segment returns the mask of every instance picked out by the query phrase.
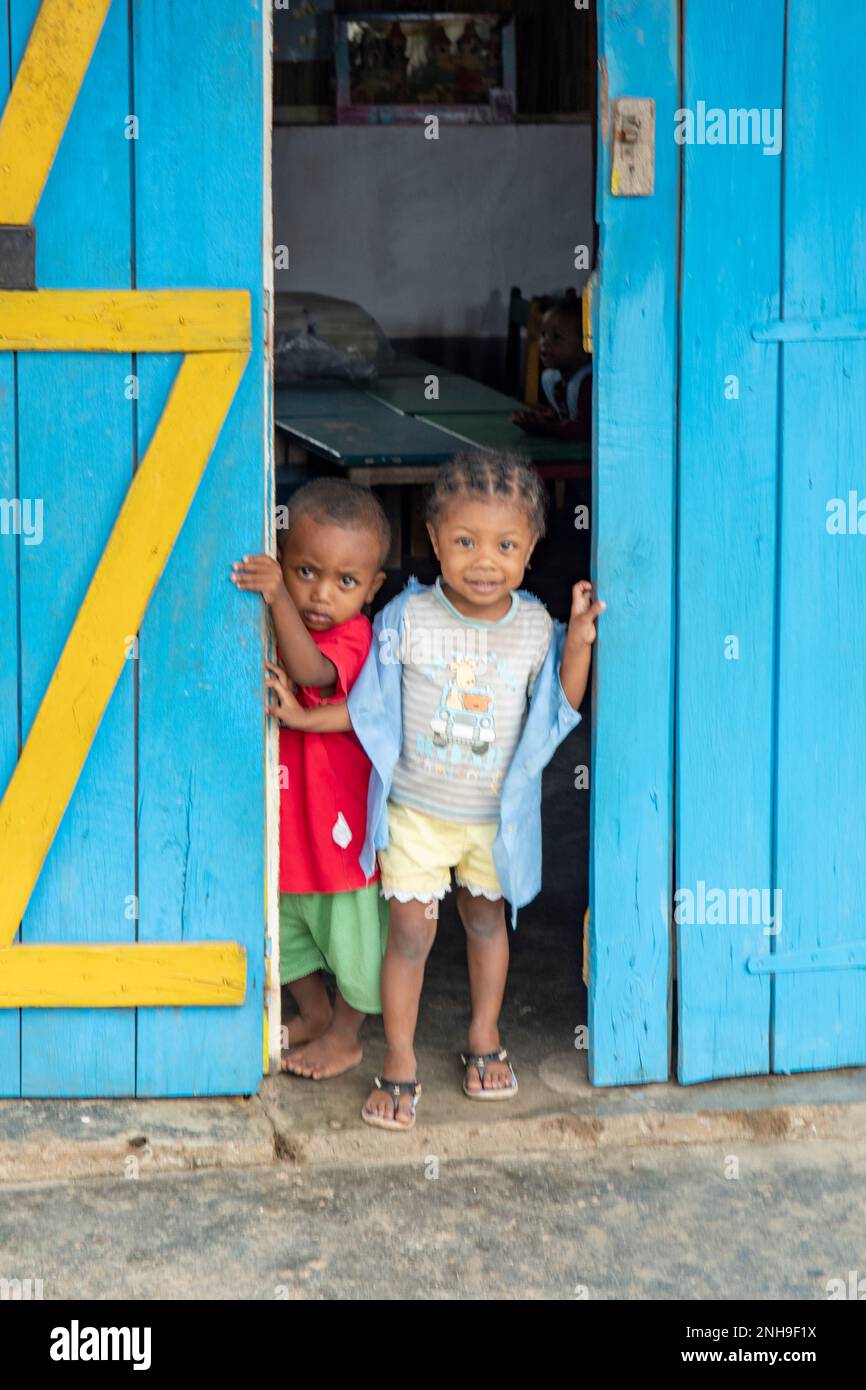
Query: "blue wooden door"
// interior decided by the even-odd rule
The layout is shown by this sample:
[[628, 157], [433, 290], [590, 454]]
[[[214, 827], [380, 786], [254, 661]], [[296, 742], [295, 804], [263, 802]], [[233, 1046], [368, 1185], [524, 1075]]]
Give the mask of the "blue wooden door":
[[[678, 12], [677, 0], [601, 0], [597, 9], [600, 59], [597, 213], [599, 224], [599, 283], [593, 295], [594, 411], [593, 476], [593, 578], [608, 608], [601, 623], [593, 671], [593, 740], [591, 796], [589, 1062], [591, 1080], [598, 1085], [667, 1080], [669, 1064], [670, 924], [673, 850], [673, 762], [677, 304], [676, 297], [680, 159], [672, 134], [679, 97]], [[653, 195], [621, 198], [612, 192], [612, 109], [615, 100], [631, 96], [651, 99], [655, 105], [656, 141]]]
[[866, 1063], [866, 740], [863, 736], [866, 682], [866, 374], [866, 123], [859, 116], [866, 56], [866, 15], [861, 6], [824, 3], [789, 5], [786, 86], [786, 141], [781, 324], [770, 325], [766, 351], [778, 355], [781, 397], [778, 611], [778, 683], [776, 881], [782, 898], [784, 926], [774, 941], [773, 1066], [779, 1072]]
[[[181, 426], [190, 448], [201, 449], [202, 476], [174, 533], [144, 552], [157, 580], [129, 634], [123, 663], [4, 961], [20, 947], [102, 943], [155, 948], [223, 941], [243, 963], [243, 987], [231, 1006], [180, 1006], [189, 978], [164, 1007], [128, 1007], [119, 987], [112, 1007], [0, 1007], [0, 1094], [7, 1096], [182, 1095], [254, 1091], [263, 1066], [265, 761], [261, 700], [262, 606], [241, 601], [227, 579], [234, 558], [265, 547], [268, 449], [262, 256], [271, 236], [265, 225], [265, 85], [269, 16], [261, 0], [215, 0], [205, 8], [156, 0], [0, 0], [0, 145], [13, 156], [0, 176], [0, 221], [35, 227], [35, 298], [24, 304], [24, 285], [9, 285], [0, 310], [0, 343], [16, 341], [19, 351], [0, 352], [0, 501], [6, 503], [0, 549], [0, 792], [40, 823], [40, 805], [57, 796], [49, 776], [22, 781], [27, 752], [74, 644], [70, 631], [96, 597], [98, 567], [112, 548], [122, 584], [124, 554], [137, 555], [135, 534], [117, 535], [119, 513], [154, 482], [149, 505], [157, 526], [179, 504], [171, 472], [154, 479], [156, 456], [171, 457], [171, 430]], [[55, 72], [50, 120], [59, 119], [65, 67], [84, 54], [82, 77], [29, 216], [21, 196], [27, 162], [43, 155], [38, 130], [30, 155], [21, 131], [42, 121], [17, 121], [31, 97], [26, 64], [36, 53], [39, 73]], [[32, 314], [54, 315], [49, 336], [74, 318], [50, 292], [132, 292], [116, 302], [118, 350], [98, 337], [105, 307], [82, 310], [82, 338], [68, 328], [64, 351], [33, 350]], [[207, 443], [208, 372], [232, 373], [213, 389], [227, 401]], [[245, 332], [223, 338], [227, 309]], [[182, 389], [202, 410], [178, 411]], [[39, 504], [40, 528], [20, 524]]]
[[[782, 245], [782, 151], [730, 138], [728, 111], [778, 112], [783, 108], [785, 0], [759, 0], [745, 26], [732, 7], [723, 12], [698, 4], [685, 11], [682, 111], [694, 114], [693, 138], [683, 144], [680, 434], [678, 508], [677, 787], [675, 929], [678, 943], [679, 1075], [682, 1081], [770, 1071], [770, 980], [747, 969], [752, 956], [770, 954], [772, 924], [738, 904], [770, 901], [773, 882], [775, 657], [778, 479], [778, 352], [754, 340], [751, 325], [778, 318]], [[726, 143], [707, 143], [710, 120]], [[725, 124], [703, 113], [724, 112]]]
[[[863, 804], [866, 746], [858, 734], [866, 692], [866, 638], [860, 621], [866, 593], [866, 520], [860, 530], [856, 496], [866, 447], [864, 226], [866, 126], [854, 119], [866, 50], [866, 16], [839, 0], [765, 0], [750, 8], [749, 27], [694, 5], [686, 9], [684, 107], [704, 100], [728, 113], [728, 145], [685, 146], [680, 504], [677, 884], [694, 891], [702, 880], [708, 904], [702, 923], [679, 923], [681, 1080], [866, 1063], [866, 976], [863, 972], [866, 840]], [[731, 144], [732, 114], [742, 108], [761, 113], [761, 137]], [[716, 912], [709, 910], [709, 886], [717, 890]]]
[[866, 817], [866, 743], [860, 735], [866, 691], [866, 493], [862, 462], [866, 449], [866, 125], [855, 118], [866, 55], [866, 13], [839, 0], [757, 0], [747, 7], [667, 0], [607, 0], [602, 6], [602, 113], [620, 95], [656, 99], [656, 191], [644, 199], [610, 195], [610, 130], [601, 131], [599, 174], [601, 257], [595, 340], [597, 361], [596, 576], [609, 606], [599, 639], [593, 817], [592, 1077], [608, 1084], [662, 1078], [668, 1074], [669, 944], [674, 945], [679, 1077], [680, 1081], [866, 1064]]

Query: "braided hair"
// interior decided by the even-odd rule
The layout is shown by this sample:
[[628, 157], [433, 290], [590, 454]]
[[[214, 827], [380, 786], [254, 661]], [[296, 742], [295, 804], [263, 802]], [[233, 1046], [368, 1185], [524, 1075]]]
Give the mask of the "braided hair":
[[545, 533], [546, 495], [544, 486], [530, 462], [521, 454], [515, 452], [474, 450], [456, 454], [449, 462], [441, 466], [434, 481], [428, 488], [426, 503], [427, 522], [435, 527], [447, 506], [462, 495], [474, 501], [486, 498], [501, 500], [510, 499], [523, 508], [535, 538], [540, 539]]

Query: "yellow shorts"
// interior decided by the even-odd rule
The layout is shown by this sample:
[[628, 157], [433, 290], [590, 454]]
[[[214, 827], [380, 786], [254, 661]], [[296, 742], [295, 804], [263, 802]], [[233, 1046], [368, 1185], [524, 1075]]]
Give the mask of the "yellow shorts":
[[452, 867], [458, 885], [466, 887], [473, 895], [495, 900], [503, 896], [491, 851], [498, 832], [498, 823], [464, 824], [441, 819], [405, 805], [388, 802], [389, 843], [387, 848], [379, 852], [382, 893], [387, 898], [395, 897], [400, 901], [441, 899], [450, 890]]

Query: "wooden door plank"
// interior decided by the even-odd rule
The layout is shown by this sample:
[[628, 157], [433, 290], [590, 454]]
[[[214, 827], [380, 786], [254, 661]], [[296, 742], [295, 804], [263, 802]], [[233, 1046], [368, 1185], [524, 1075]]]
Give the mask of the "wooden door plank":
[[[778, 760], [778, 883], [782, 897], [783, 925], [775, 952], [818, 949], [863, 938], [866, 919], [866, 817], [866, 741], [862, 734], [866, 691], [866, 534], [850, 532], [858, 499], [866, 499], [863, 462], [866, 451], [866, 342], [787, 343], [780, 349], [783, 375], [783, 428]], [[843, 0], [828, 0], [820, 6], [789, 4], [785, 180], [785, 275], [782, 317], [831, 319], [866, 310], [863, 269], [866, 262], [866, 127], [859, 117], [866, 52], [866, 15]], [[850, 969], [778, 975], [775, 981], [774, 1070], [782, 1072], [866, 1064], [866, 971]], [[845, 529], [835, 534], [827, 521], [832, 498], [844, 503]], [[855, 510], [849, 517], [849, 493], [855, 493]]]
[[24, 350], [35, 340], [40, 351], [146, 352], [150, 351], [207, 352], [249, 351], [249, 298], [243, 291], [223, 292], [192, 290], [154, 292], [58, 290], [42, 289], [35, 292], [0, 291], [0, 347]]
[[[262, 0], [214, 0], [203, 22], [199, 7], [141, 0], [135, 5], [133, 42], [136, 100], [141, 135], [134, 148], [136, 201], [136, 284], [141, 289], [198, 286], [252, 291], [253, 352], [230, 413], [141, 631], [139, 738], [139, 941], [234, 940], [247, 954], [247, 1002], [239, 1008], [139, 1009], [137, 1090], [142, 1096], [254, 1091], [261, 1075], [265, 921], [265, 746], [262, 704], [263, 604], [254, 595], [239, 596], [229, 581], [230, 564], [242, 554], [264, 550], [264, 365], [262, 280], [263, 124]], [[176, 357], [140, 356], [139, 452], [150, 438], [177, 368]]]
[[[19, 447], [21, 496], [44, 499], [44, 534], [41, 545], [21, 548], [21, 638], [23, 734], [26, 738], [130, 482], [132, 463], [132, 404], [126, 397], [129, 356], [96, 356], [85, 353], [19, 354]], [[38, 285], [44, 288], [130, 286], [130, 200], [128, 143], [122, 137], [129, 104], [127, 27], [124, 8], [114, 5], [108, 15], [62, 139], [36, 213]], [[122, 674], [23, 919], [24, 943], [132, 941], [135, 923], [127, 913], [135, 891], [134, 720], [131, 670]], [[22, 1013], [22, 1093], [32, 1095], [131, 1095], [134, 1085], [134, 1017], [128, 1010], [55, 1010]], [[39, 8], [38, 0], [11, 0], [12, 67], [16, 71]]]
[[127, 1013], [134, 1006], [167, 1003], [177, 1006], [233, 1004], [243, 1003], [246, 985], [246, 964], [244, 952], [236, 943], [201, 942], [197, 943], [68, 944], [22, 945], [0, 952], [0, 1001], [15, 1000], [34, 1009], [96, 1009], [121, 1000]]
[[[769, 982], [746, 971], [747, 958], [768, 953], [772, 895], [772, 785], [777, 415], [777, 349], [751, 339], [750, 324], [776, 316], [780, 279], [781, 154], [769, 155], [758, 144], [684, 144], [684, 170], [678, 560], [676, 919], [678, 947], [678, 1072], [681, 1083], [769, 1071]], [[764, 0], [751, 8], [748, 25], [733, 11], [696, 5], [687, 7], [684, 46], [684, 110], [694, 112], [702, 99], [708, 108], [781, 109], [785, 0]]]
[[610, 145], [604, 79], [600, 84], [601, 126], [597, 200], [600, 225], [600, 285], [594, 297], [594, 489], [593, 578], [608, 608], [600, 623], [593, 678], [590, 901], [591, 905], [590, 1077], [598, 1085], [667, 1080], [669, 1050], [669, 918], [672, 847], [673, 584], [676, 334], [675, 302], [679, 161], [670, 133], [678, 100], [678, 7], [674, 0], [605, 0], [599, 5], [600, 49], [606, 68], [607, 99], [636, 95], [654, 99], [656, 112], [655, 191], [652, 197], [624, 199], [610, 196]]
[[[0, 789], [5, 788], [17, 762], [19, 713], [18, 694], [18, 599], [17, 588], [18, 538], [12, 533], [0, 534]], [[0, 499], [11, 501], [18, 498], [16, 456], [15, 399], [15, 363], [12, 353], [3, 351], [0, 355]], [[0, 1010], [0, 1098], [20, 1095], [20, 1013], [17, 1008]], [[0, 3], [0, 110], [8, 98], [10, 63], [8, 17], [9, 0]]]
[[16, 67], [16, 78], [0, 127], [0, 223], [31, 224], [102, 30], [112, 0], [42, 0], [28, 29], [29, 42]]

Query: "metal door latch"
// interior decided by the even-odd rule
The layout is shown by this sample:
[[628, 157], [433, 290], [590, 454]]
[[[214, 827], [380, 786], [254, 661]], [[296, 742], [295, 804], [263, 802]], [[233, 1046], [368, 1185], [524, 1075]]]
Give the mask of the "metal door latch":
[[610, 189], [612, 196], [648, 196], [654, 192], [654, 99], [622, 98], [613, 101], [613, 138]]

